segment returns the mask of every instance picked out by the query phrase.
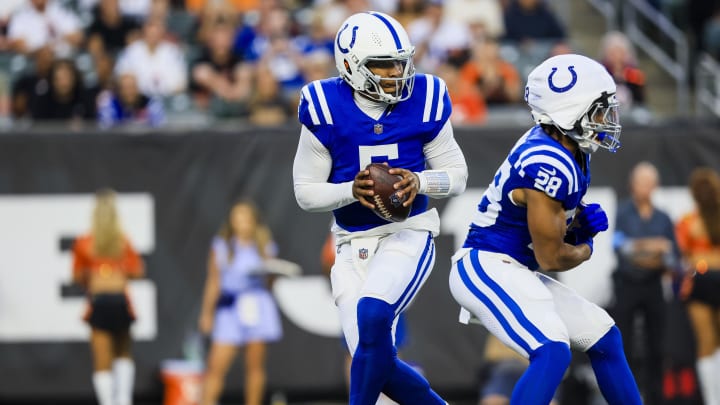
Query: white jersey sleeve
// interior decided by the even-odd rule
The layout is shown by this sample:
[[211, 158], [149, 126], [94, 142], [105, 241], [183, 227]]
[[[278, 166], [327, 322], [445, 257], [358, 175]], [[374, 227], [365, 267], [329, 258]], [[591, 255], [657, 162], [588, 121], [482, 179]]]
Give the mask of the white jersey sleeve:
[[332, 165], [331, 157], [329, 152], [307, 127], [303, 125], [293, 166], [293, 176], [295, 196], [299, 206], [303, 209], [310, 212], [324, 212], [336, 209], [352, 203], [356, 201], [352, 193], [352, 181], [335, 184], [328, 182]]
[[417, 173], [420, 181], [420, 193], [435, 198], [440, 198], [459, 194], [465, 191], [468, 174], [467, 165], [463, 154], [454, 137], [454, 132], [449, 119], [435, 138], [424, 146], [423, 151], [429, 169]]

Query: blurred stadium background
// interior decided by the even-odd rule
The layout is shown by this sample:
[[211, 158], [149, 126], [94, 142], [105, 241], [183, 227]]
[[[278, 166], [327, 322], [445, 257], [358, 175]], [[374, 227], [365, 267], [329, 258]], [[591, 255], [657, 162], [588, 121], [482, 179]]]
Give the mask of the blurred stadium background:
[[[417, 69], [444, 77], [454, 101], [456, 134], [470, 166], [469, 190], [460, 198], [434, 202], [444, 222], [434, 274], [408, 314], [410, 340], [404, 355], [423, 369], [434, 387], [454, 404], [476, 404], [483, 369], [484, 330], [457, 324], [457, 308], [447, 291], [449, 259], [468, 223], [468, 213], [515, 139], [532, 123], [521, 96], [525, 78], [531, 67], [551, 54], [579, 52], [604, 62], [616, 77], [623, 103], [623, 147], [617, 155], [599, 154], [594, 159], [592, 197], [607, 207], [611, 219], [618, 199], [625, 198], [628, 170], [641, 159], [657, 164], [664, 184], [657, 201], [674, 219], [693, 208], [685, 186], [691, 170], [701, 165], [720, 169], [718, 125], [720, 114], [720, 5], [709, 0], [397, 0], [1, 0], [0, 5], [0, 277], [0, 404], [93, 404], [88, 330], [80, 319], [85, 300], [71, 284], [69, 248], [74, 238], [88, 229], [93, 192], [102, 186], [118, 189], [124, 228], [146, 261], [147, 279], [133, 282], [131, 290], [139, 315], [134, 330], [137, 371], [135, 397], [137, 405], [161, 404], [166, 393], [161, 373], [169, 360], [197, 360], [200, 348], [192, 338], [199, 310], [209, 242], [234, 198], [247, 195], [259, 203], [279, 245], [280, 257], [301, 264], [303, 277], [282, 280], [274, 290], [283, 313], [284, 339], [269, 348], [267, 403], [342, 403], [345, 393], [342, 369], [344, 351], [319, 258], [331, 216], [302, 212], [294, 202], [291, 169], [299, 128], [294, 115], [299, 88], [308, 81], [333, 75], [332, 40], [340, 22], [355, 10], [378, 9], [398, 16], [418, 48]], [[602, 306], [612, 306], [610, 274], [615, 263], [609, 236], [602, 236], [592, 262], [563, 276], [565, 281]], [[564, 385], [563, 405], [601, 404], [582, 360], [576, 361]], [[242, 403], [242, 362], [239, 358], [230, 374], [223, 404]], [[692, 341], [684, 340], [667, 350], [668, 361], [692, 358]], [[147, 59], [143, 48], [163, 45], [159, 59]]]

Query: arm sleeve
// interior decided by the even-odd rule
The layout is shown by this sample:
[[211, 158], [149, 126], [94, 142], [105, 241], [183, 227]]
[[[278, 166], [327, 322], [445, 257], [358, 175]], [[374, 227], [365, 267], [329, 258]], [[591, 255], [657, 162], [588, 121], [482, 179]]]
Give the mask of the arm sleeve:
[[332, 163], [330, 153], [317, 139], [307, 127], [303, 126], [301, 130], [300, 138], [293, 166], [293, 176], [295, 196], [299, 206], [306, 211], [315, 212], [321, 212], [330, 211], [347, 205], [355, 201], [352, 191], [352, 181], [336, 184], [327, 182], [331, 171]]
[[459, 194], [465, 191], [468, 174], [467, 165], [463, 154], [454, 137], [452, 125], [448, 119], [435, 138], [424, 146], [424, 152], [427, 163], [429, 169], [416, 173], [420, 181], [419, 193], [435, 198], [440, 198]]

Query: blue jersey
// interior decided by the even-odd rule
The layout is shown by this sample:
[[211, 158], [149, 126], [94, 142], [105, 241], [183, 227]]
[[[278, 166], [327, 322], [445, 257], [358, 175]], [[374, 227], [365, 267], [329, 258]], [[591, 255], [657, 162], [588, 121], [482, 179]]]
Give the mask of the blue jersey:
[[[425, 167], [424, 145], [434, 140], [451, 115], [451, 104], [444, 81], [431, 75], [417, 74], [415, 78], [414, 91], [409, 99], [389, 106], [379, 119], [375, 120], [360, 110], [354, 101], [352, 88], [339, 77], [313, 82], [303, 87], [299, 108], [299, 121], [307, 127], [329, 152], [332, 159], [332, 168], [327, 182], [334, 183], [352, 182], [357, 173], [372, 162], [387, 163], [392, 167], [404, 168], [416, 172], [424, 171]], [[344, 229], [353, 232], [374, 228], [389, 223], [358, 202], [334, 210], [335, 222]], [[414, 216], [427, 210], [428, 196], [418, 195], [414, 200], [410, 216]]]
[[583, 163], [578, 163], [571, 153], [557, 141], [545, 133], [539, 125], [529, 131], [518, 141], [496, 173], [493, 181], [484, 194], [464, 245], [466, 247], [507, 254], [534, 271], [539, 267], [533, 252], [527, 221], [527, 209], [514, 204], [510, 197], [511, 191], [518, 188], [536, 189], [561, 202], [569, 222], [586, 191], [590, 181], [589, 155], [584, 154]]

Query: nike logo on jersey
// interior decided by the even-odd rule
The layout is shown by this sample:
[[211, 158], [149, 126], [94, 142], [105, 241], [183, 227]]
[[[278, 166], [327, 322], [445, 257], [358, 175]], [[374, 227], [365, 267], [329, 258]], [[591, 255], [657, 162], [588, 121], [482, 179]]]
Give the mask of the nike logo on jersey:
[[547, 173], [551, 176], [555, 176], [556, 172], [557, 174], [557, 170], [556, 168], [552, 168], [552, 171], [548, 169], [544, 168], [541, 168], [541, 170]]

